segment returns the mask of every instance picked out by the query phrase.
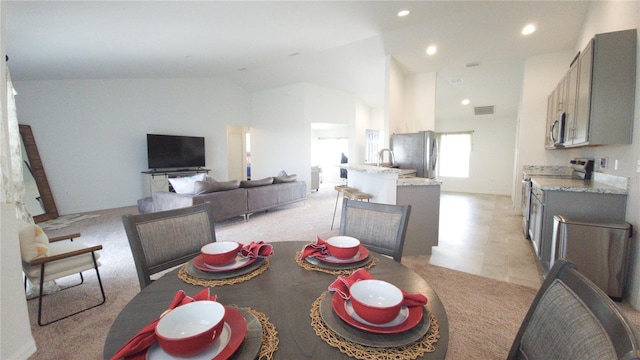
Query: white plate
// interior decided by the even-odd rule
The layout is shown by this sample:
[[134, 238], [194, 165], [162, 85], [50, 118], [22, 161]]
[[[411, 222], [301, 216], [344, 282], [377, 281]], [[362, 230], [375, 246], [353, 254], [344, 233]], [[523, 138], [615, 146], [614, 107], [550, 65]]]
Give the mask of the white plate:
[[346, 259], [340, 259], [335, 257], [331, 255], [327, 255], [320, 257], [321, 260], [326, 262], [337, 263], [351, 263], [355, 262], [355, 260], [360, 258], [362, 253], [358, 252], [354, 257]]
[[221, 266], [213, 266], [206, 263], [204, 263], [205, 266], [213, 270], [221, 271], [225, 271], [237, 269], [242, 267], [248, 262], [252, 259], [248, 257], [244, 257], [240, 254], [236, 256], [236, 257], [231, 263]]
[[175, 357], [166, 353], [159, 345], [157, 341], [147, 350], [146, 357], [147, 360], [177, 360], [181, 359], [200, 360], [211, 360], [221, 352], [228, 344], [231, 338], [231, 328], [225, 321], [223, 329], [220, 335], [209, 348], [200, 353], [188, 358], [180, 357]]
[[351, 300], [344, 301], [344, 306], [348, 314], [355, 320], [363, 324], [371, 326], [384, 328], [385, 327], [392, 327], [400, 325], [405, 322], [408, 318], [409, 310], [407, 306], [402, 306], [400, 311], [397, 317], [393, 320], [389, 322], [382, 324], [377, 324], [371, 323], [361, 318], [354, 310], [351, 304]]

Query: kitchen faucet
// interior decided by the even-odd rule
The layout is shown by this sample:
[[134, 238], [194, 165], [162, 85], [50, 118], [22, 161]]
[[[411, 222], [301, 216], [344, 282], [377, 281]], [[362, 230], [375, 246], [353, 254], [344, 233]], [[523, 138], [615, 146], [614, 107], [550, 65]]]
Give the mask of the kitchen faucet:
[[386, 148], [379, 151], [378, 154], [377, 166], [380, 167], [383, 160], [384, 152], [389, 152], [390, 156], [390, 165], [392, 168], [395, 164], [395, 159], [393, 151], [387, 148]]

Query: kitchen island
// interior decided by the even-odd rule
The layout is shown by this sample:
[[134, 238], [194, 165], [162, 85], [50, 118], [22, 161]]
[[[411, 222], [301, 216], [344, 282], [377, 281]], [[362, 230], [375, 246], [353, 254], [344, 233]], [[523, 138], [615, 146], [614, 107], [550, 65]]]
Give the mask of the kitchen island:
[[426, 255], [431, 254], [432, 246], [438, 246], [439, 227], [440, 197], [441, 180], [415, 177], [415, 170], [373, 166], [369, 165], [352, 165], [344, 164], [340, 166], [348, 170], [348, 186], [356, 188], [373, 196], [371, 202], [399, 205], [411, 205], [412, 207], [405, 240], [403, 255]]

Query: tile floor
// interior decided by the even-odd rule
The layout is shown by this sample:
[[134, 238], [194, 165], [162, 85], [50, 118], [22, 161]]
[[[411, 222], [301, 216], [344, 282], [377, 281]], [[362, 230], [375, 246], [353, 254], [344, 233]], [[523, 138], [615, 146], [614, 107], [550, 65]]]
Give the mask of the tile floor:
[[439, 246], [433, 248], [429, 260], [431, 264], [450, 268], [495, 279], [537, 288], [541, 285], [542, 279], [534, 252], [522, 229], [522, 219], [519, 209], [514, 209], [509, 196], [443, 192], [441, 196], [440, 215]]

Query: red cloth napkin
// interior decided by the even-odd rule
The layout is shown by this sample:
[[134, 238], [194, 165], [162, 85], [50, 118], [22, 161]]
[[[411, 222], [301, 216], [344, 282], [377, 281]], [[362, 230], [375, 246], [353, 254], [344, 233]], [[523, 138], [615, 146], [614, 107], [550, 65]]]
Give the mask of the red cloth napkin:
[[[350, 286], [358, 281], [376, 279], [364, 269], [358, 269], [348, 276], [339, 276], [333, 283], [329, 285], [328, 289], [335, 292], [344, 299], [350, 299], [351, 296], [349, 292]], [[422, 294], [416, 293], [408, 293], [401, 289], [403, 296], [402, 305], [409, 307], [420, 306], [426, 305], [428, 301], [427, 297]]]
[[241, 250], [241, 255], [245, 257], [254, 258], [264, 258], [272, 256], [274, 254], [272, 245], [268, 244], [263, 241], [255, 242], [252, 241], [251, 243], [244, 245]]
[[304, 258], [309, 257], [330, 256], [329, 252], [327, 249], [326, 242], [318, 236], [315, 242], [305, 245], [300, 255], [300, 259], [306, 259]]
[[[156, 342], [156, 338], [155, 329], [158, 322], [166, 312], [160, 315], [160, 317], [144, 327], [142, 330], [131, 339], [119, 350], [112, 356], [111, 360], [126, 359], [145, 359], [147, 349]], [[182, 289], [178, 291], [168, 308], [170, 311], [176, 307], [195, 301], [204, 300], [210, 300], [214, 301], [217, 299], [216, 295], [211, 295], [208, 287], [192, 297], [187, 296]]]

